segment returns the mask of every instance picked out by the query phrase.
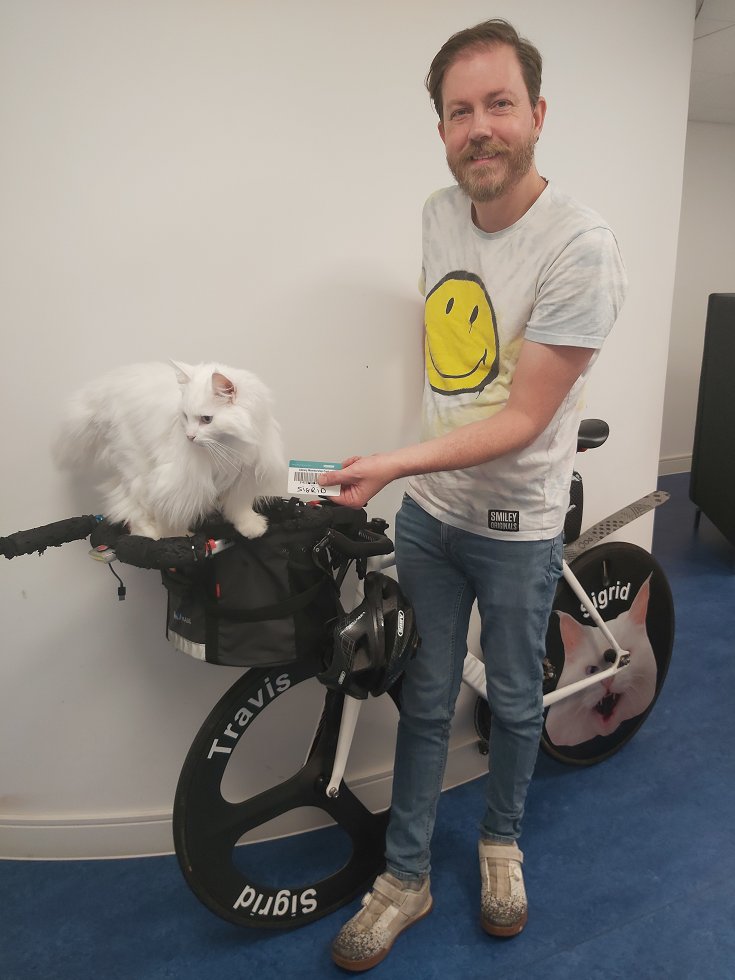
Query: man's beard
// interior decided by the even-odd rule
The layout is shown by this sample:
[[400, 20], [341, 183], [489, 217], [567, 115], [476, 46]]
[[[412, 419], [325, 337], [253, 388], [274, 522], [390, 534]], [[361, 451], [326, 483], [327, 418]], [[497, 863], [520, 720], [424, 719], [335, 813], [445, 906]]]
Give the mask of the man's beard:
[[[453, 160], [447, 155], [447, 163], [458, 184], [471, 200], [478, 203], [486, 203], [496, 200], [513, 187], [529, 172], [534, 160], [535, 136], [513, 149], [489, 140], [472, 143]], [[497, 162], [491, 162], [486, 165], [472, 163], [473, 156], [497, 154], [505, 164], [496, 176]]]

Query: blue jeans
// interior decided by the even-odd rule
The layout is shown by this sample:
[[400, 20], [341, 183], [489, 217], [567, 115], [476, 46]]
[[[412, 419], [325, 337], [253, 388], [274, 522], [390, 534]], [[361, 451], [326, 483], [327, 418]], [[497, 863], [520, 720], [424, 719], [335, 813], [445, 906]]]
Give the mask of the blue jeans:
[[391, 815], [386, 840], [387, 869], [401, 879], [423, 877], [430, 871], [430, 844], [446, 763], [451, 723], [460, 686], [471, 609], [476, 598], [481, 622], [481, 638], [492, 717], [485, 813], [480, 824], [480, 837], [506, 843], [519, 837], [526, 795], [536, 760], [542, 724], [542, 681], [546, 631], [557, 582], [561, 572], [562, 540], [522, 541], [490, 539], [447, 525], [431, 516], [406, 496], [396, 519], [396, 556], [399, 581], [415, 610], [422, 645], [404, 676], [395, 763]]

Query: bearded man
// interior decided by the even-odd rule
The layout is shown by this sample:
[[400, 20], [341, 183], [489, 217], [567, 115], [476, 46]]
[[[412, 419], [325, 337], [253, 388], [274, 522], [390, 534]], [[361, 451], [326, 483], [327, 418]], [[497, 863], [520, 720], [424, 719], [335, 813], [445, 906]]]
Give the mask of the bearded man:
[[528, 914], [518, 837], [542, 728], [542, 680], [546, 630], [562, 560], [562, 536], [585, 381], [623, 302], [627, 282], [615, 237], [606, 223], [539, 174], [533, 155], [546, 115], [539, 51], [504, 20], [494, 19], [453, 35], [435, 56], [426, 79], [455, 184], [432, 195], [424, 207], [422, 287], [425, 298], [425, 385], [422, 410], [422, 442], [398, 450], [345, 460], [342, 470], [321, 478], [322, 485], [342, 484], [338, 503], [361, 507], [393, 479], [408, 478], [407, 491], [396, 521], [396, 559], [400, 584], [414, 606], [422, 646], [404, 675], [390, 818], [386, 839], [386, 870], [332, 944], [332, 959], [346, 970], [363, 971], [383, 960], [400, 932], [430, 912], [430, 844], [446, 761], [451, 722], [460, 685], [471, 608], [477, 601], [492, 721], [485, 809], [479, 824], [481, 926], [492, 936], [514, 936], [524, 928]]

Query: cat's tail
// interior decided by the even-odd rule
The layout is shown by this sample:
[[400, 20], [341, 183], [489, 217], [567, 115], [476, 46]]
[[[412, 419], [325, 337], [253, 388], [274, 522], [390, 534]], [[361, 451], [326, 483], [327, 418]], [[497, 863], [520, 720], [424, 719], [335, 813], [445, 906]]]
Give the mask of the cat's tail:
[[277, 496], [283, 493], [283, 489], [286, 484], [288, 468], [286, 462], [280, 426], [268, 412], [266, 421], [261, 423], [260, 442], [257, 459], [255, 465], [255, 476], [258, 496], [269, 497]]
[[94, 405], [84, 392], [79, 392], [68, 401], [63, 410], [51, 448], [52, 458], [59, 469], [72, 469], [88, 466], [94, 462], [99, 456], [101, 434]]

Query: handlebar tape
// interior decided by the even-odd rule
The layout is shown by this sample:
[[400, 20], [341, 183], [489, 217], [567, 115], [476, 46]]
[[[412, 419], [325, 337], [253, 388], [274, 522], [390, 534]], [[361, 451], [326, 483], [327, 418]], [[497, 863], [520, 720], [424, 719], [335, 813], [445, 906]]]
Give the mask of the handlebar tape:
[[[116, 558], [127, 564], [146, 569], [164, 569], [172, 567], [189, 567], [208, 555], [208, 541], [214, 536], [210, 531], [197, 533], [190, 536], [183, 536], [154, 539], [143, 536], [129, 534], [123, 525], [102, 521], [91, 534], [90, 541], [93, 547], [104, 545], [114, 550]], [[223, 530], [233, 531], [228, 527]]]
[[5, 537], [0, 537], [0, 554], [9, 559], [19, 556], [37, 552], [41, 554], [49, 547], [58, 547], [65, 543], [86, 538], [98, 524], [98, 519], [91, 514], [74, 518], [70, 518], [39, 527], [17, 532]]
[[121, 535], [114, 546], [117, 558], [124, 563], [145, 569], [187, 568], [207, 557], [209, 536], [201, 533], [186, 537], [174, 537], [157, 540], [135, 535]]

